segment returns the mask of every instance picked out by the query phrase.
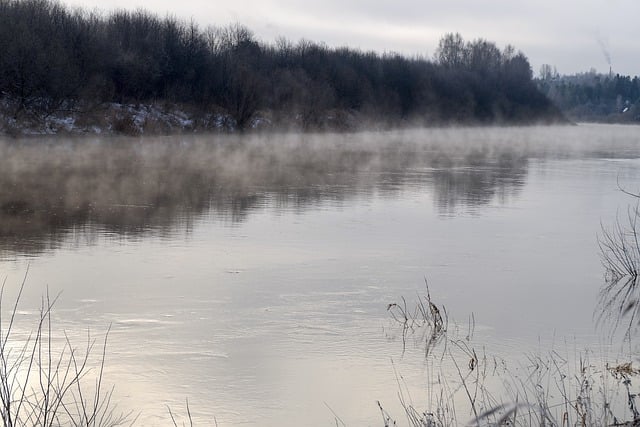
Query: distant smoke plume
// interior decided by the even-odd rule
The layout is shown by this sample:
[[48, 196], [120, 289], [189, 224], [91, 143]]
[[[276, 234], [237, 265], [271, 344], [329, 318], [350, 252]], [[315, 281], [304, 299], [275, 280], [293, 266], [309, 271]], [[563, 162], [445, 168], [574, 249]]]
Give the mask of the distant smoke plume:
[[612, 62], [611, 57], [608, 46], [608, 44], [601, 36], [597, 35], [596, 40], [598, 44], [599, 45], [607, 63], [610, 67], [612, 66]]

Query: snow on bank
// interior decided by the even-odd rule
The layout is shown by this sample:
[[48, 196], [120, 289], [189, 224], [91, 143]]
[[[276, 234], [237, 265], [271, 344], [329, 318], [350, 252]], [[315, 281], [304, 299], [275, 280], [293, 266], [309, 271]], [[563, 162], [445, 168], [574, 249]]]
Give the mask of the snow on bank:
[[[68, 134], [116, 134], [135, 135], [204, 132], [211, 131], [232, 132], [237, 129], [236, 121], [228, 114], [221, 112], [208, 112], [186, 108], [173, 104], [130, 104], [110, 103], [87, 107], [60, 110], [49, 113], [21, 108], [5, 99], [0, 102], [0, 134], [16, 136]], [[250, 128], [257, 129], [271, 126], [271, 121], [263, 117], [256, 117], [250, 123]]]

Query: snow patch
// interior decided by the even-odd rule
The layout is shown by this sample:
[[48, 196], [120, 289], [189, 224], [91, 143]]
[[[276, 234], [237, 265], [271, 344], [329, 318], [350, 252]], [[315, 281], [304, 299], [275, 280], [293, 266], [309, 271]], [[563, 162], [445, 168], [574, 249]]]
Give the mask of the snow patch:
[[[16, 135], [50, 135], [62, 133], [69, 134], [127, 134], [134, 135], [203, 132], [212, 131], [234, 132], [237, 128], [236, 121], [228, 114], [220, 112], [192, 111], [175, 104], [130, 104], [112, 103], [102, 104], [98, 106], [66, 107], [64, 112], [55, 112], [47, 114], [23, 110], [6, 98], [0, 97], [0, 133]], [[261, 117], [256, 117], [249, 123], [252, 130], [271, 126], [271, 120]]]

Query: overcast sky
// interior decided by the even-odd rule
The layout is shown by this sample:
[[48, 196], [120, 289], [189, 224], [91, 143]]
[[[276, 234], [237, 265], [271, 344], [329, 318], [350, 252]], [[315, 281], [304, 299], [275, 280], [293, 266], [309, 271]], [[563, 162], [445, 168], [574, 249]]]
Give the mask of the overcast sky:
[[103, 10], [144, 8], [163, 16], [169, 13], [183, 19], [193, 19], [203, 27], [210, 25], [223, 25], [238, 22], [251, 28], [259, 38], [270, 42], [281, 36], [296, 41], [302, 38], [324, 42], [331, 46], [347, 46], [380, 52], [395, 51], [410, 55], [416, 54], [432, 56], [440, 37], [447, 32], [459, 32], [468, 40], [481, 37], [495, 42], [501, 47], [510, 44], [523, 51], [529, 58], [536, 75], [542, 63], [554, 64], [561, 74], [587, 71], [591, 68], [608, 73], [610, 64], [616, 73], [640, 75], [640, 0], [345, 0], [235, 0], [231, 1], [173, 0], [146, 1], [142, 0], [63, 0], [67, 4]]

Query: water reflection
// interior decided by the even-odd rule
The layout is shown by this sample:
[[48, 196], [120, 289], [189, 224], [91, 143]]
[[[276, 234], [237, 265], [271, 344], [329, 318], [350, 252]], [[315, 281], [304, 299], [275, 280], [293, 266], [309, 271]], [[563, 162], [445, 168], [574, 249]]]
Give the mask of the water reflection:
[[476, 211], [481, 207], [489, 204], [497, 198], [499, 203], [503, 204], [511, 198], [517, 196], [526, 179], [528, 162], [527, 158], [515, 158], [512, 163], [498, 165], [494, 164], [479, 166], [471, 166], [454, 169], [443, 169], [435, 171], [433, 177], [433, 188], [439, 210], [443, 213], [454, 215], [461, 210], [471, 208]]
[[95, 140], [49, 140], [5, 141], [0, 144], [0, 250], [6, 253], [35, 254], [58, 247], [72, 236], [89, 243], [100, 235], [140, 236], [146, 233], [163, 234], [189, 232], [195, 222], [205, 215], [233, 223], [243, 222], [252, 211], [266, 207], [277, 212], [291, 209], [302, 212], [330, 203], [336, 205], [357, 197], [395, 197], [405, 191], [417, 191], [432, 196], [435, 208], [445, 216], [461, 212], [477, 212], [491, 203], [502, 203], [518, 195], [527, 178], [528, 163], [532, 157], [559, 156], [557, 147], [540, 132], [507, 129], [489, 132], [479, 129], [404, 133], [312, 136], [224, 137], [182, 137], [151, 139]]

